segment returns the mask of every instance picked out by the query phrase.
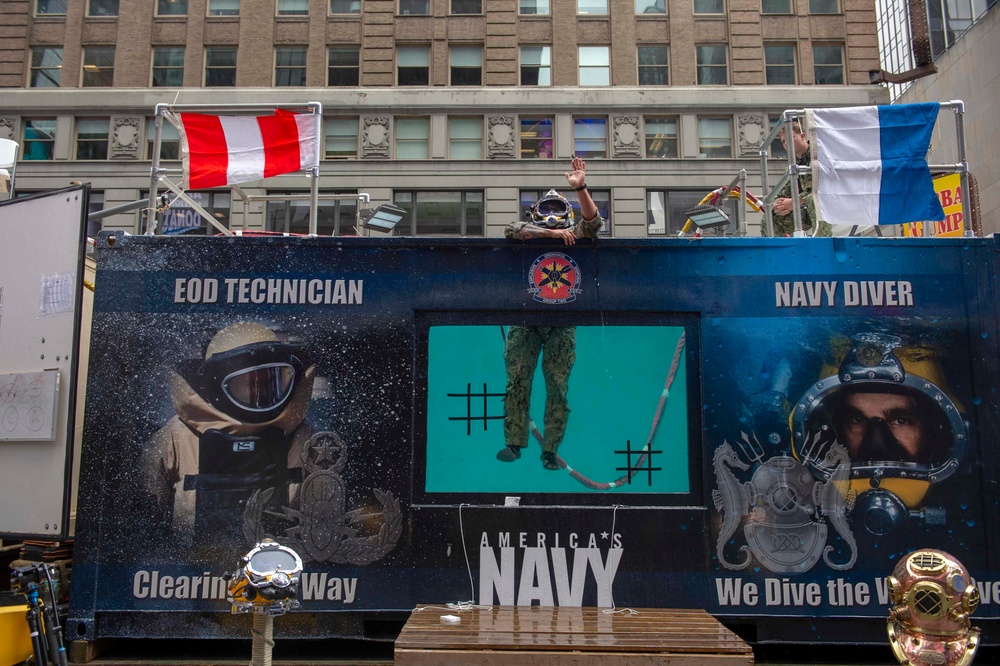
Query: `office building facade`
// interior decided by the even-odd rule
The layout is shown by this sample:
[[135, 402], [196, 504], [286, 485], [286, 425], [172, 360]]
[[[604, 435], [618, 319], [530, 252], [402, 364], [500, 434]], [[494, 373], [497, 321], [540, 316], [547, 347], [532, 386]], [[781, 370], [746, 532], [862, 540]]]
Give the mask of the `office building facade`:
[[[964, 124], [968, 164], [975, 186], [971, 203], [977, 210], [983, 234], [1000, 232], [1000, 114], [996, 113], [1000, 105], [1000, 8], [997, 0], [927, 0], [926, 7], [928, 18], [930, 54], [936, 69], [934, 74], [889, 89], [894, 103], [904, 103], [961, 100], [965, 103]], [[905, 70], [913, 60], [914, 41], [906, 23], [898, 19], [905, 14], [907, 0], [879, 0], [877, 9], [884, 68], [896, 71]], [[939, 122], [932, 139], [930, 161], [936, 164], [955, 163], [958, 159], [955, 123], [945, 117], [946, 122]]]
[[[0, 58], [0, 136], [22, 144], [16, 187], [20, 193], [61, 187], [73, 181], [92, 182], [95, 209], [143, 198], [149, 189], [154, 105], [262, 105], [321, 102], [324, 116], [320, 192], [345, 198], [321, 200], [320, 234], [355, 234], [359, 192], [370, 195], [371, 204], [395, 203], [409, 212], [395, 233], [496, 236], [547, 188], [565, 189], [564, 174], [574, 154], [586, 158], [590, 190], [609, 223], [604, 232], [614, 236], [671, 235], [684, 223], [686, 209], [746, 168], [750, 190], [759, 194], [759, 145], [784, 109], [887, 103], [887, 89], [869, 84], [869, 73], [880, 63], [875, 8], [864, 0], [339, 0], [7, 0]], [[254, 196], [306, 195], [310, 179], [298, 173], [245, 185], [251, 203], [244, 205], [228, 190], [197, 192], [192, 195], [222, 223], [232, 228], [306, 232], [308, 201], [253, 200]], [[159, 229], [167, 233], [215, 233], [189, 207], [175, 200]], [[142, 211], [114, 215], [92, 226], [143, 231]], [[162, 137], [162, 165], [179, 169], [177, 132], [167, 125]], [[776, 145], [773, 174], [785, 165]]]

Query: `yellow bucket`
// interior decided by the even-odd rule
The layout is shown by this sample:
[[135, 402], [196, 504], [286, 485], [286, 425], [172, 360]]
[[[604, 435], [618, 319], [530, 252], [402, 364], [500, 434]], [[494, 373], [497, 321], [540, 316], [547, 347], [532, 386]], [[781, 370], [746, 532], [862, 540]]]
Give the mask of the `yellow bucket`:
[[22, 663], [34, 653], [26, 619], [27, 605], [0, 607], [0, 666], [11, 666]]

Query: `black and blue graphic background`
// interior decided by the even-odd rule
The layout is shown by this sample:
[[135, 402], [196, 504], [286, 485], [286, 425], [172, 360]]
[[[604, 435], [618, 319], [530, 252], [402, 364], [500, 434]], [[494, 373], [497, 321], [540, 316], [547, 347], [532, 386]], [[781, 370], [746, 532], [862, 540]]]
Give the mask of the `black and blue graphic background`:
[[[590, 606], [604, 600], [594, 564], [609, 562], [611, 548], [621, 548], [610, 587], [616, 605], [702, 608], [727, 616], [885, 617], [876, 589], [902, 553], [917, 547], [943, 548], [966, 563], [991, 592], [976, 615], [999, 616], [991, 585], [998, 576], [996, 490], [984, 480], [997, 477], [998, 361], [993, 240], [806, 239], [602, 240], [567, 249], [581, 271], [581, 294], [570, 304], [537, 303], [528, 291], [528, 270], [538, 257], [561, 246], [496, 240], [279, 238], [167, 238], [114, 236], [113, 245], [100, 241], [80, 485], [71, 624], [83, 637], [161, 635], [143, 616], [143, 611], [172, 610], [171, 635], [243, 635], [218, 617], [229, 609], [224, 601], [137, 597], [135, 571], [155, 571], [175, 577], [229, 572], [250, 545], [230, 544], [231, 558], [208, 561], [197, 548], [184, 549], [146, 520], [146, 484], [137, 461], [148, 438], [173, 415], [166, 371], [184, 359], [197, 358], [215, 331], [237, 321], [256, 321], [310, 350], [320, 375], [307, 419], [318, 429], [337, 431], [351, 451], [343, 475], [349, 509], [373, 504], [372, 488], [390, 492], [403, 505], [404, 535], [389, 555], [366, 566], [305, 565], [308, 573], [358, 581], [352, 602], [321, 594], [302, 605], [310, 621], [282, 620], [291, 633], [330, 632], [316, 617], [352, 611], [404, 611], [416, 604], [470, 599], [497, 604], [496, 588], [482, 589], [481, 563], [495, 564], [501, 587], [512, 581], [516, 603], [576, 600]], [[970, 453], [934, 500], [948, 512], [946, 525], [911, 524], [891, 538], [875, 538], [852, 526], [860, 557], [848, 571], [834, 571], [822, 563], [790, 577], [754, 562], [744, 570], [729, 571], [718, 562], [716, 542], [722, 519], [711, 498], [718, 484], [711, 463], [716, 448], [744, 433], [777, 434], [768, 454], [790, 455], [787, 423], [762, 407], [778, 366], [789, 366], [787, 401], [795, 402], [825, 372], [835, 343], [860, 332], [893, 335], [938, 350], [950, 389], [969, 421]], [[463, 465], [461, 484], [433, 493], [428, 469], [435, 445], [428, 437], [428, 372], [437, 348], [428, 341], [435, 326], [486, 327], [543, 321], [556, 325], [635, 328], [637, 320], [687, 334], [684, 389], [670, 393], [670, 408], [684, 407], [683, 437], [666, 418], [664, 442], [687, 447], [669, 473], [684, 482], [658, 492], [601, 492], [562, 483], [556, 492], [496, 486], [494, 459]], [[175, 280], [188, 278], [364, 280], [362, 304], [174, 303]], [[913, 305], [845, 305], [844, 282], [910, 282]], [[836, 282], [835, 299], [778, 304], [775, 284]], [[781, 592], [782, 579], [823, 589], [820, 604], [796, 603]], [[574, 563], [586, 567], [582, 593], [560, 595], [558, 575], [573, 576]], [[866, 584], [871, 599], [848, 605], [827, 590]], [[539, 466], [535, 442], [519, 464]], [[742, 529], [724, 547], [731, 555], [741, 547]], [[521, 582], [526, 557], [532, 561], [534, 579]], [[503, 508], [508, 495], [520, 495], [522, 508]], [[357, 636], [358, 626], [343, 621], [338, 632]], [[747, 603], [747, 584], [760, 593], [756, 603]], [[512, 548], [512, 568], [504, 569], [504, 548]], [[540, 547], [545, 549], [546, 575], [540, 573]], [[653, 342], [664, 356], [672, 341]], [[470, 590], [466, 551], [476, 590]], [[600, 481], [621, 475], [610, 468]]]

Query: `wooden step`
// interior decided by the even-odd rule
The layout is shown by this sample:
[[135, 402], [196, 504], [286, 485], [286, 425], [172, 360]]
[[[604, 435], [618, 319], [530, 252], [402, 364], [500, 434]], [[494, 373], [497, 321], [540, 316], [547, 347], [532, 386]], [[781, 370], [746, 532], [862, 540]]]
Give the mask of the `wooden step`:
[[[636, 609], [634, 614], [592, 608], [503, 606], [456, 610], [437, 605], [420, 605], [413, 611], [395, 644], [395, 666], [481, 666], [583, 666], [594, 663], [602, 666], [719, 665], [754, 664], [751, 647], [705, 611], [688, 609]], [[443, 615], [459, 616], [460, 624], [448, 624], [441, 621]]]

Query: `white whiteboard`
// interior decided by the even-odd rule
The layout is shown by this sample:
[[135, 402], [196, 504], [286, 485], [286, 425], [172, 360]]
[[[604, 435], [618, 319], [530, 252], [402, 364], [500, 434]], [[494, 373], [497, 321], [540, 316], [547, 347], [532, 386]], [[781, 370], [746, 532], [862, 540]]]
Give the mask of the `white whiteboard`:
[[40, 372], [8, 374], [0, 374], [0, 442], [13, 441], [54, 441], [58, 411], [58, 396], [60, 376], [58, 369]]
[[89, 186], [84, 185], [0, 203], [0, 396], [0, 536], [60, 539], [68, 535], [78, 355], [85, 231]]

